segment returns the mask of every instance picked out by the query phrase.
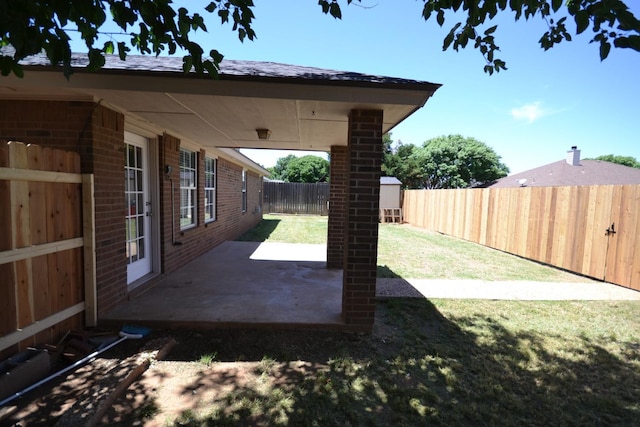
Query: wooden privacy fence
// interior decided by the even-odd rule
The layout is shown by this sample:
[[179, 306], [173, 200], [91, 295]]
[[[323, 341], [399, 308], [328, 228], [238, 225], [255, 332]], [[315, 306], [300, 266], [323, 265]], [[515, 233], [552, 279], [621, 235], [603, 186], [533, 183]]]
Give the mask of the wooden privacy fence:
[[18, 350], [30, 345], [56, 341], [65, 330], [82, 327], [81, 313], [85, 311], [85, 324], [93, 327], [96, 323], [95, 254], [94, 223], [93, 175], [80, 175], [80, 159], [78, 154], [14, 142], [0, 144], [0, 353], [17, 345]]
[[265, 213], [309, 214], [310, 215], [328, 215], [329, 183], [297, 183], [265, 182], [263, 186], [263, 208]]
[[435, 190], [410, 190], [405, 192], [403, 210], [405, 221], [413, 225], [471, 241], [588, 276], [634, 289], [640, 291], [640, 185], [604, 185], [576, 187], [534, 187], [491, 189]]

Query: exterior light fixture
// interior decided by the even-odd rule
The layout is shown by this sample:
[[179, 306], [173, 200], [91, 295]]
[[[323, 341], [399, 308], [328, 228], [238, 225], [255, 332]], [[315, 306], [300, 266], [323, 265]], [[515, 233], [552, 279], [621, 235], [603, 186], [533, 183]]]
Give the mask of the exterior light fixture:
[[257, 135], [258, 135], [258, 139], [263, 140], [267, 140], [270, 138], [271, 132], [269, 129], [256, 129]]

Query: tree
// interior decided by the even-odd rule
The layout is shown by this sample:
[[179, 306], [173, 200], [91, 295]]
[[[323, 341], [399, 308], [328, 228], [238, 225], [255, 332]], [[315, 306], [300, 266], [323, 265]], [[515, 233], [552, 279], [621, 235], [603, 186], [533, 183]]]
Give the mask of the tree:
[[[165, 52], [173, 55], [179, 47], [188, 53], [183, 58], [183, 69], [185, 73], [193, 69], [200, 74], [206, 72], [217, 76], [218, 66], [223, 57], [216, 49], [209, 50], [207, 58], [202, 47], [190, 39], [196, 31], [208, 32], [202, 14], [196, 13], [191, 14], [185, 7], [175, 8], [171, 0], [94, 0], [76, 1], [0, 0], [0, 47], [12, 46], [13, 54], [0, 53], [0, 74], [5, 75], [12, 73], [20, 77], [24, 74], [18, 62], [27, 57], [44, 52], [52, 64], [62, 64], [64, 74], [68, 77], [72, 71], [70, 63], [71, 53], [69, 42], [72, 34], [77, 34], [88, 48], [89, 70], [97, 70], [105, 65], [105, 54], [112, 54], [116, 50], [123, 61], [131, 50], [125, 41], [114, 42], [115, 37], [130, 36], [130, 45], [140, 53], [158, 55]], [[251, 26], [254, 17], [252, 0], [212, 0], [201, 12], [216, 13], [223, 24], [231, 22], [240, 40], [255, 38], [255, 33]], [[103, 29], [107, 23], [114, 23], [120, 31], [107, 33]], [[99, 35], [107, 36], [111, 39], [99, 47]]]
[[[457, 21], [450, 29], [443, 42], [443, 50], [466, 48], [470, 41], [475, 48], [480, 50], [486, 61], [484, 71], [491, 74], [495, 71], [506, 70], [506, 63], [494, 55], [500, 50], [496, 43], [494, 35], [497, 25], [485, 29], [485, 22], [491, 20], [499, 13], [512, 13], [516, 21], [522, 19], [539, 18], [547, 24], [548, 29], [539, 40], [540, 45], [545, 51], [564, 41], [571, 41], [572, 37], [567, 28], [567, 18], [571, 17], [575, 23], [575, 34], [579, 35], [591, 27], [592, 35], [590, 42], [598, 44], [600, 57], [603, 61], [608, 55], [612, 45], [618, 48], [629, 48], [640, 52], [640, 21], [629, 10], [624, 1], [620, 0], [429, 0], [423, 0], [424, 4], [422, 15], [427, 22], [433, 15], [440, 26], [444, 25], [447, 13], [454, 16]], [[329, 14], [338, 20], [342, 17], [338, 0], [320, 0], [319, 2], [325, 14]], [[346, 0], [346, 4], [351, 4], [354, 0]]]
[[291, 154], [287, 156], [277, 159], [276, 165], [268, 169], [271, 173], [270, 177], [273, 179], [284, 180], [284, 175], [286, 170], [288, 166], [291, 161], [297, 158], [295, 155]]
[[402, 183], [402, 187], [406, 189], [421, 188], [421, 175], [420, 166], [412, 155], [417, 146], [410, 144], [405, 145], [400, 140], [395, 146], [390, 133], [383, 135], [384, 150], [381, 170], [383, 176], [392, 176], [398, 178]]
[[623, 156], [617, 155], [610, 154], [606, 155], [602, 155], [594, 158], [587, 158], [583, 160], [596, 160], [609, 162], [640, 169], [640, 163], [635, 157], [629, 156]]
[[463, 188], [490, 182], [507, 175], [509, 171], [508, 167], [500, 161], [500, 156], [491, 148], [484, 143], [472, 138], [465, 138], [460, 135], [450, 135], [435, 138], [427, 141], [413, 153], [414, 161], [421, 165], [421, 173], [422, 187], [426, 189], [440, 189]]
[[[77, 34], [88, 48], [89, 70], [96, 70], [105, 65], [105, 55], [116, 52], [124, 60], [132, 48], [143, 54], [175, 53], [179, 48], [187, 52], [183, 57], [183, 70], [216, 75], [222, 56], [216, 49], [209, 50], [208, 58], [204, 56], [204, 48], [192, 41], [192, 35], [197, 31], [207, 32], [203, 13], [217, 14], [222, 24], [231, 23], [240, 40], [254, 39], [256, 35], [252, 27], [254, 0], [213, 0], [199, 13], [191, 13], [184, 7], [174, 8], [172, 0], [92, 0], [71, 2], [32, 0], [0, 0], [0, 48], [13, 45], [13, 53], [0, 52], [0, 74], [5, 75], [12, 73], [20, 77], [24, 73], [18, 61], [43, 51], [52, 64], [61, 64], [65, 76], [71, 75], [70, 34]], [[565, 40], [569, 41], [573, 38], [567, 28], [567, 17], [575, 22], [575, 35], [591, 30], [591, 41], [599, 45], [600, 59], [606, 59], [612, 46], [640, 51], [640, 22], [628, 9], [623, 0], [424, 0], [422, 15], [427, 22], [433, 17], [440, 26], [444, 25], [446, 16], [454, 16], [457, 21], [450, 29], [443, 42], [443, 50], [465, 48], [472, 45], [481, 52], [487, 62], [483, 70], [489, 74], [506, 68], [506, 63], [494, 55], [499, 49], [494, 36], [497, 25], [486, 28], [485, 24], [499, 14], [512, 13], [515, 20], [537, 18], [547, 23], [548, 29], [539, 40], [540, 46], [546, 50]], [[354, 0], [318, 0], [322, 12], [338, 19], [342, 18], [341, 4], [352, 4]], [[104, 29], [107, 23], [114, 23], [119, 30], [110, 33]], [[129, 44], [114, 39], [122, 36], [129, 37]], [[99, 36], [111, 38], [100, 46]]]
[[323, 158], [313, 155], [308, 155], [301, 157], [296, 157], [288, 162], [287, 166], [282, 175], [282, 178], [287, 182], [295, 182], [314, 183], [327, 181], [329, 177], [329, 162]]

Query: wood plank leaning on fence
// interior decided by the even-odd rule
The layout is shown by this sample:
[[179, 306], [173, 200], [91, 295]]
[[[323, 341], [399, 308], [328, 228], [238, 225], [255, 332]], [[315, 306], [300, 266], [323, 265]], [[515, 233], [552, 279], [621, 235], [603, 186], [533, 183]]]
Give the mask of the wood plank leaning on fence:
[[1, 142], [0, 147], [0, 352], [7, 349], [18, 350], [30, 345], [57, 340], [63, 331], [84, 326], [94, 326], [96, 322], [95, 261], [93, 185], [93, 175], [80, 175], [80, 159], [78, 154], [15, 142]]

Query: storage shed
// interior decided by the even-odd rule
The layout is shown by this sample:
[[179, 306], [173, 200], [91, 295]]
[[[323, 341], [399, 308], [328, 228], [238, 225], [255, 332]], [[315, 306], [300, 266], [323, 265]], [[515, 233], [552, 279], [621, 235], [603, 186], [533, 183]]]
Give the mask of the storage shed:
[[394, 177], [380, 177], [380, 222], [397, 222], [402, 223], [401, 198], [401, 181]]

